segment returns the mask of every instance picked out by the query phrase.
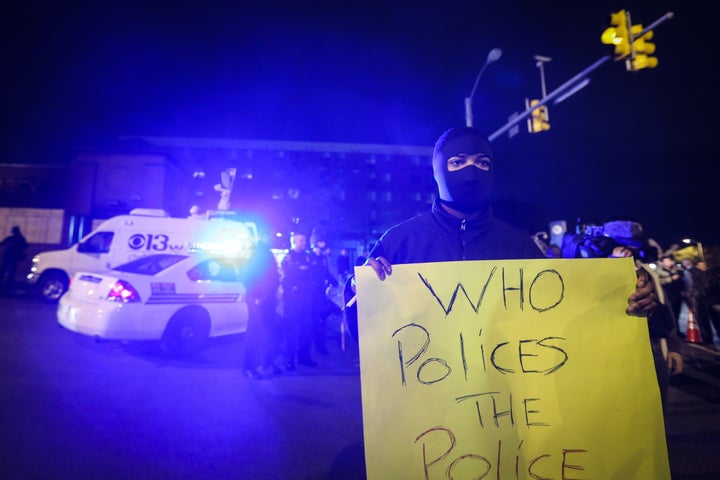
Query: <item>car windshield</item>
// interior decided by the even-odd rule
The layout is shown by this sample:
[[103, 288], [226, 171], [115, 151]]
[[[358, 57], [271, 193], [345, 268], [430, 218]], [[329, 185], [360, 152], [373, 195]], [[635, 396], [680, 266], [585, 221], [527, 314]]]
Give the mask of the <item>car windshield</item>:
[[187, 258], [185, 255], [165, 254], [156, 254], [142, 257], [127, 263], [119, 265], [113, 268], [113, 270], [146, 275], [154, 275]]

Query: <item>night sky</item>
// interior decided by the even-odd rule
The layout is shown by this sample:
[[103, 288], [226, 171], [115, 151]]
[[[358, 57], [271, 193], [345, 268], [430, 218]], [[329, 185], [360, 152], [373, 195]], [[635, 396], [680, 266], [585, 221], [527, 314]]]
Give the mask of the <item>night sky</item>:
[[439, 2], [243, 2], [181, 1], [169, 2], [106, 0], [66, 6], [59, 2], [24, 2], [5, 11], [0, 20], [3, 60], [0, 135], [4, 163], [33, 161], [32, 152], [62, 152], [74, 145], [94, 145], [125, 135], [215, 137], [289, 141], [363, 143], [431, 146], [443, 129], [464, 123], [464, 102], [490, 49], [502, 48], [503, 56], [484, 71], [474, 98], [475, 125], [490, 134], [504, 125], [511, 114], [523, 110], [525, 98], [540, 97], [540, 74], [533, 55], [553, 58], [544, 66], [548, 93], [610, 52], [599, 40], [610, 13], [623, 8], [631, 11], [633, 22], [647, 25], [672, 10], [676, 17], [654, 29], [659, 67], [627, 73], [623, 63], [608, 62], [592, 73], [590, 85], [550, 110], [551, 131], [530, 135], [522, 122], [520, 133], [510, 139], [506, 134], [496, 139], [496, 196], [537, 216], [539, 229], [556, 219], [601, 223], [619, 217], [638, 220], [663, 247], [689, 236], [708, 244], [720, 244], [720, 226], [716, 216], [719, 109], [718, 99], [712, 16], [691, 2], [648, 1], [528, 2], [507, 1]]

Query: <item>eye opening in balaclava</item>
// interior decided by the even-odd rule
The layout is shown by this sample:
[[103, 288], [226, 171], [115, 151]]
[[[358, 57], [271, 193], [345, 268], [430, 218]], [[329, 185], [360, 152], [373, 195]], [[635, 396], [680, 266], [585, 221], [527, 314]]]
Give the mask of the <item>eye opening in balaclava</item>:
[[[493, 154], [489, 141], [485, 135], [470, 127], [457, 127], [444, 132], [436, 143], [433, 156], [433, 165], [434, 177], [437, 184], [440, 201], [447, 206], [464, 213], [473, 213], [486, 210], [489, 205], [492, 185], [492, 166]], [[459, 160], [467, 162], [458, 168], [448, 169], [448, 162], [452, 158], [454, 163]], [[469, 157], [475, 164], [467, 163]]]

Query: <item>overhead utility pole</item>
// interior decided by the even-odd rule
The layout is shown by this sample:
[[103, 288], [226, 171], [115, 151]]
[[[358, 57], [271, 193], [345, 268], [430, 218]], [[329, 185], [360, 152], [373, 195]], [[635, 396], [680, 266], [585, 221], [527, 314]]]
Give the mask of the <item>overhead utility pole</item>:
[[583, 80], [588, 74], [596, 69], [610, 59], [610, 56], [603, 56], [594, 63], [554, 90], [544, 98], [537, 103], [531, 108], [528, 109], [516, 116], [509, 122], [489, 136], [489, 140], [492, 141], [512, 127], [532, 114], [532, 112], [545, 105], [563, 93], [569, 88], [573, 86], [578, 82]]
[[[652, 37], [652, 30], [662, 23], [675, 17], [673, 12], [668, 12], [646, 28], [641, 25], [632, 25], [628, 11], [623, 10], [611, 14], [611, 26], [602, 33], [601, 42], [614, 45], [615, 60], [626, 60], [628, 70], [636, 71], [645, 68], [654, 68], [658, 62], [653, 58], [648, 58], [655, 50], [654, 45], [648, 42]], [[489, 140], [492, 141], [552, 101], [556, 105], [589, 83], [588, 74], [601, 66], [613, 57], [606, 55], [545, 96], [545, 89], [542, 57], [535, 57], [541, 70], [543, 94], [544, 98], [530, 106], [523, 112], [512, 117], [510, 121], [489, 136]], [[466, 100], [466, 122], [470, 127], [472, 119], [467, 122], [467, 98]]]

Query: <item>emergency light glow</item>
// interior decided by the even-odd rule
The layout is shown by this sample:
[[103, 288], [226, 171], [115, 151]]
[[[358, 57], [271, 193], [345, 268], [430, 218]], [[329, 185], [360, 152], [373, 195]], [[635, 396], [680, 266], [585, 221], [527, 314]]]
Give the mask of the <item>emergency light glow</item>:
[[252, 241], [248, 238], [240, 238], [238, 239], [231, 239], [218, 241], [202, 242], [196, 242], [190, 246], [190, 250], [196, 252], [202, 251], [211, 254], [216, 254], [226, 256], [234, 256], [247, 257], [250, 251]]
[[200, 240], [187, 244], [188, 251], [193, 252], [203, 252], [217, 255], [243, 257], [248, 257], [255, 242], [257, 235], [256, 227], [250, 223], [238, 223], [234, 222], [231, 224], [222, 224], [212, 225], [209, 230], [203, 230]]

